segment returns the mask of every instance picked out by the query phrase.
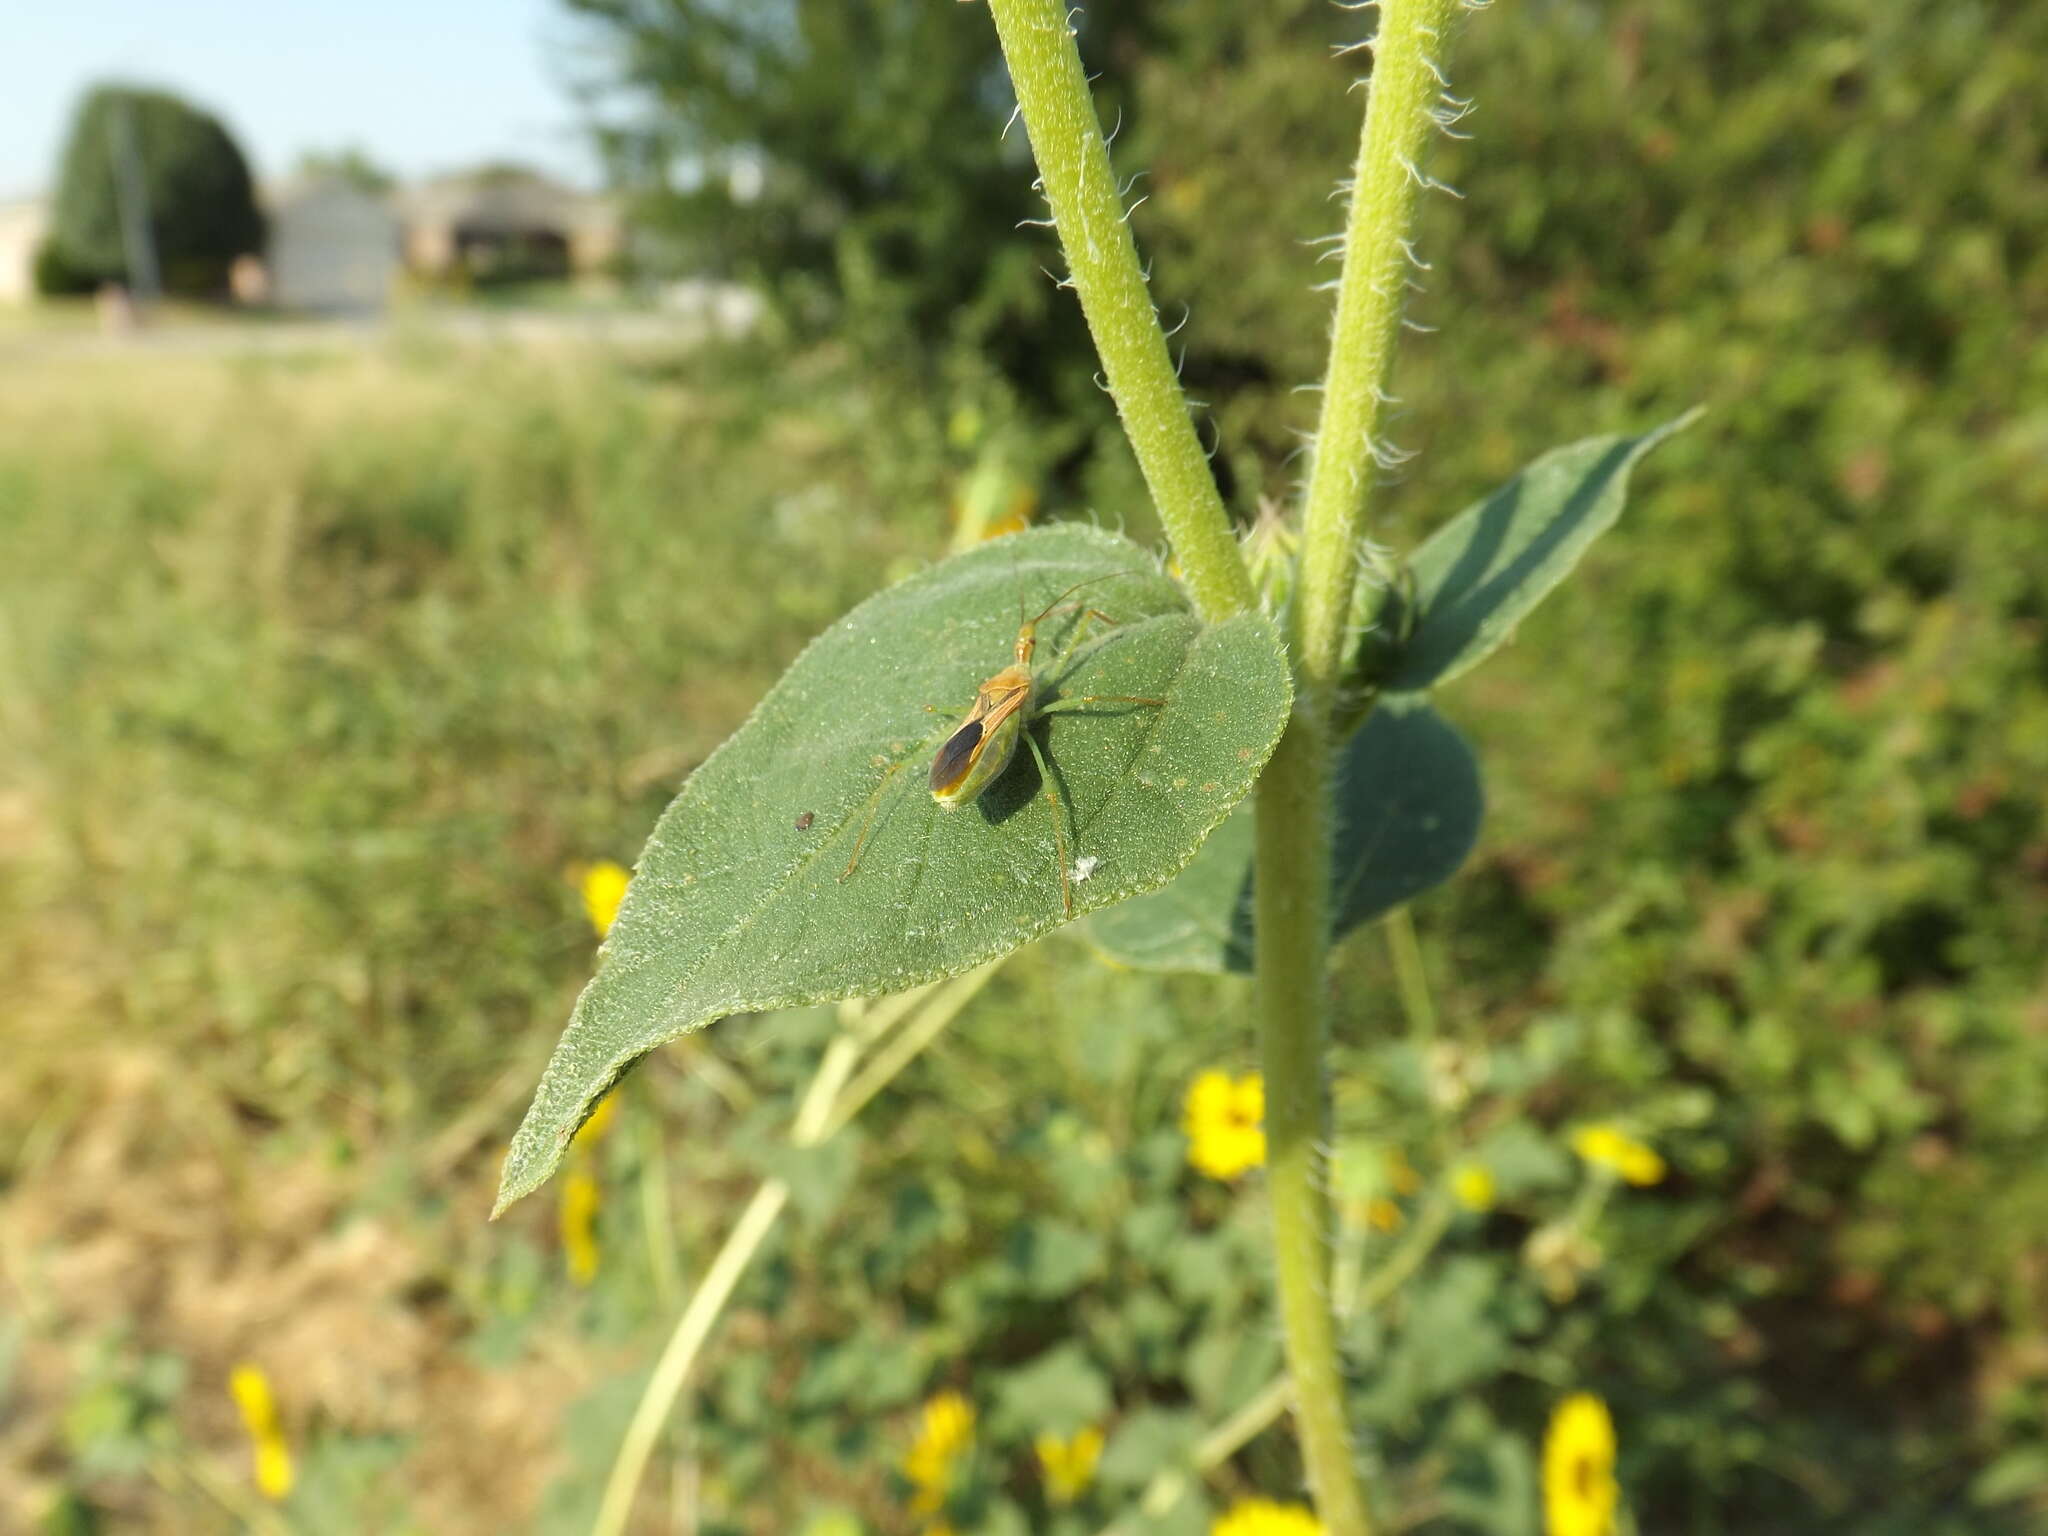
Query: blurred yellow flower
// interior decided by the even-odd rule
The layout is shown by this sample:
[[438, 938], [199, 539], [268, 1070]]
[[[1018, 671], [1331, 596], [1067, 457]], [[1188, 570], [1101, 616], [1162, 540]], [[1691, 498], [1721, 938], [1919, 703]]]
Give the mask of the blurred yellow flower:
[[1378, 1196], [1368, 1200], [1365, 1213], [1367, 1222], [1373, 1229], [1388, 1233], [1398, 1231], [1405, 1223], [1405, 1216], [1401, 1209], [1394, 1201], [1383, 1196]]
[[935, 1514], [942, 1508], [953, 1486], [958, 1465], [972, 1449], [975, 1415], [972, 1405], [958, 1392], [947, 1390], [925, 1402], [917, 1435], [903, 1462], [903, 1475], [916, 1487], [911, 1509], [921, 1515]]
[[1104, 1446], [1104, 1435], [1100, 1429], [1090, 1426], [1077, 1431], [1067, 1440], [1046, 1432], [1036, 1437], [1035, 1444], [1049, 1499], [1055, 1504], [1068, 1504], [1079, 1498], [1091, 1484]]
[[596, 1234], [596, 1217], [602, 1202], [602, 1191], [597, 1179], [586, 1169], [578, 1165], [566, 1174], [561, 1184], [558, 1215], [559, 1232], [570, 1277], [577, 1286], [588, 1286], [598, 1273], [600, 1252]]
[[1663, 1179], [1667, 1168], [1663, 1158], [1647, 1145], [1629, 1136], [1611, 1123], [1601, 1122], [1582, 1126], [1572, 1133], [1571, 1144], [1574, 1151], [1589, 1164], [1611, 1170], [1632, 1185], [1643, 1186], [1654, 1185]]
[[615, 1092], [607, 1092], [574, 1135], [571, 1146], [580, 1149], [589, 1149], [606, 1134], [615, 1115], [618, 1096]]
[[1210, 1178], [1228, 1181], [1264, 1163], [1267, 1145], [1263, 1128], [1263, 1079], [1257, 1072], [1234, 1079], [1218, 1069], [1199, 1074], [1189, 1088], [1184, 1102], [1183, 1129], [1189, 1143], [1188, 1160], [1193, 1167]]
[[1495, 1178], [1488, 1167], [1481, 1163], [1467, 1162], [1459, 1165], [1452, 1174], [1452, 1191], [1455, 1199], [1469, 1210], [1481, 1213], [1489, 1211], [1495, 1203], [1497, 1191]]
[[630, 879], [630, 872], [616, 862], [603, 860], [584, 866], [577, 867], [574, 872], [589, 920], [600, 937], [607, 934], [617, 915]]
[[1211, 1524], [1210, 1536], [1322, 1536], [1323, 1528], [1316, 1516], [1307, 1508], [1298, 1504], [1284, 1504], [1259, 1498], [1239, 1501]]
[[294, 1482], [294, 1469], [289, 1447], [280, 1426], [267, 1374], [259, 1366], [244, 1362], [232, 1368], [228, 1385], [252, 1444], [254, 1479], [264, 1498], [281, 1502], [290, 1492]]
[[1564, 1399], [1556, 1408], [1548, 1426], [1543, 1449], [1542, 1481], [1547, 1536], [1613, 1536], [1619, 1492], [1614, 1475], [1616, 1444], [1612, 1419], [1602, 1399], [1589, 1393], [1576, 1393]]

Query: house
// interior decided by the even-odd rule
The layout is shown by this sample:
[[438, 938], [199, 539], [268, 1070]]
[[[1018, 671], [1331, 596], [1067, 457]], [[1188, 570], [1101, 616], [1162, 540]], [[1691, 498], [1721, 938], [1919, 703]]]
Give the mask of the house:
[[386, 198], [340, 176], [316, 176], [291, 183], [271, 194], [268, 209], [267, 289], [269, 301], [281, 309], [338, 313], [368, 313], [384, 308], [402, 267], [403, 233], [398, 216]]
[[22, 303], [34, 298], [36, 255], [46, 235], [48, 224], [48, 205], [39, 199], [0, 202], [0, 303]]
[[621, 221], [611, 201], [567, 188], [534, 171], [518, 167], [488, 167], [426, 181], [400, 194], [399, 206], [406, 229], [406, 259], [413, 271], [430, 278], [462, 277], [481, 282], [560, 278], [599, 270], [621, 251]]

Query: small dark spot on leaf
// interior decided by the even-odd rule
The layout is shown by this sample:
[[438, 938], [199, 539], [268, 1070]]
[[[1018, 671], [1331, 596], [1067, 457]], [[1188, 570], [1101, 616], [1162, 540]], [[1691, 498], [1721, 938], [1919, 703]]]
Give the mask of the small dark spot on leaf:
[[795, 817], [795, 828], [799, 831], [806, 831], [811, 827], [815, 819], [814, 812], [807, 810]]

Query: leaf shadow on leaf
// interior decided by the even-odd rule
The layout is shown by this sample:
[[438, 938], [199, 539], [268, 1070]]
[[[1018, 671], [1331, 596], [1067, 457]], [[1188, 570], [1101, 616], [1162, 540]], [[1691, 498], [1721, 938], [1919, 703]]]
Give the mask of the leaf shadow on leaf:
[[[1346, 745], [1338, 765], [1338, 820], [1332, 898], [1333, 936], [1338, 938], [1451, 877], [1471, 852], [1483, 818], [1484, 799], [1477, 759], [1460, 733], [1418, 696], [1389, 696]], [[1253, 964], [1253, 814], [1244, 807], [1217, 829], [1189, 869], [1165, 887], [1094, 915], [1083, 930], [1097, 949], [1118, 963], [1144, 969], [1250, 972]]]
[[1697, 409], [1639, 436], [1593, 438], [1555, 448], [1535, 459], [1494, 492], [1438, 529], [1415, 553], [1410, 565], [1414, 580], [1415, 627], [1396, 654], [1371, 668], [1388, 692], [1420, 692], [1445, 683], [1484, 659], [1567, 576], [1594, 541], [1617, 521], [1624, 507], [1628, 479], [1637, 461], [1699, 416]]
[[1492, 564], [1509, 538], [1523, 500], [1525, 481], [1519, 474], [1481, 504], [1470, 542], [1439, 580], [1433, 581], [1422, 571], [1424, 617], [1393, 684], [1406, 692], [1434, 686], [1477, 643], [1488, 620], [1503, 609], [1514, 592], [1537, 577], [1547, 562], [1574, 538], [1586, 518], [1600, 509], [1601, 497], [1617, 474], [1625, 475], [1638, 450], [1634, 441], [1621, 441], [1612, 446], [1534, 538], [1495, 571]]

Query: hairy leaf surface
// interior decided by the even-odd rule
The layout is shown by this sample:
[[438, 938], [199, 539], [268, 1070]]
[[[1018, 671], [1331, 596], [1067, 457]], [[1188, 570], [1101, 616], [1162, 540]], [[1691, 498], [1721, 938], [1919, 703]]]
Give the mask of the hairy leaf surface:
[[[1143, 549], [1097, 529], [1067, 525], [1014, 535], [953, 558], [869, 599], [812, 643], [737, 732], [691, 776], [650, 837], [605, 946], [510, 1149], [498, 1209], [544, 1182], [594, 1100], [642, 1053], [724, 1015], [889, 992], [972, 969], [1065, 922], [1052, 816], [1033, 755], [1025, 749], [975, 802], [950, 810], [936, 805], [924, 781], [932, 755], [973, 700], [977, 684], [1009, 662], [1020, 623], [1081, 581], [1091, 583], [1040, 626], [1037, 664], [1053, 671], [1057, 697], [1110, 694], [1164, 699], [1163, 707], [1106, 703], [1042, 717], [1030, 726], [1047, 757], [1062, 802], [1076, 916], [1153, 889], [1174, 877], [1249, 789], [1280, 734], [1292, 698], [1284, 656], [1268, 620], [1254, 613], [1205, 627]], [[846, 867], [865, 826], [868, 835], [851, 875]], [[1087, 606], [1117, 622], [1087, 620]]]

